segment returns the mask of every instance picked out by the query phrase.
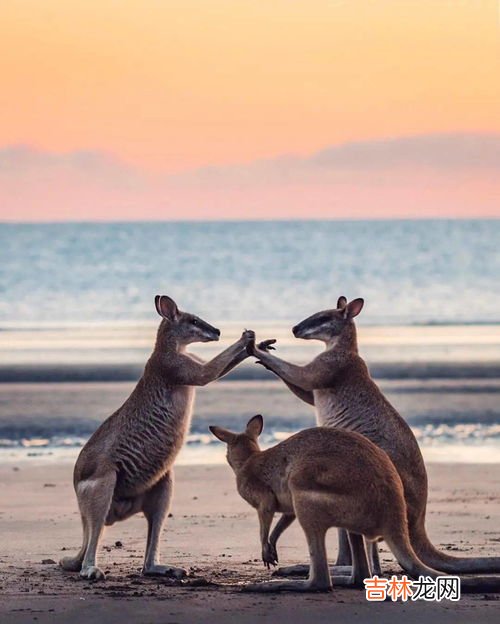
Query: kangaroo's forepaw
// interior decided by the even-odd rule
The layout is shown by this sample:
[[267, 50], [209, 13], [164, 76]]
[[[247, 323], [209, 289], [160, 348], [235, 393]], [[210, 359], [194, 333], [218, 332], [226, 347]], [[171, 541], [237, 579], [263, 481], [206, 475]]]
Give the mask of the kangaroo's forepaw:
[[59, 565], [62, 569], [66, 571], [77, 572], [81, 570], [82, 561], [79, 559], [71, 557], [64, 557], [59, 561]]
[[248, 347], [254, 348], [255, 346], [255, 337], [256, 339], [255, 332], [252, 330], [248, 330], [246, 328], [242, 334], [241, 339], [243, 342], [246, 348], [248, 349]]
[[275, 546], [270, 543], [266, 543], [262, 549], [262, 559], [264, 564], [269, 570], [271, 566], [276, 566], [278, 563], [278, 557], [277, 552]]
[[276, 343], [276, 339], [270, 339], [262, 341], [257, 345], [257, 349], [264, 351], [275, 350], [276, 348], [272, 345]]
[[180, 580], [187, 576], [187, 572], [185, 569], [164, 565], [156, 564], [148, 567], [144, 567], [142, 573], [146, 576], [163, 576], [172, 578]]
[[81, 577], [90, 580], [104, 580], [105, 576], [104, 572], [96, 566], [88, 566], [81, 569], [80, 574]]

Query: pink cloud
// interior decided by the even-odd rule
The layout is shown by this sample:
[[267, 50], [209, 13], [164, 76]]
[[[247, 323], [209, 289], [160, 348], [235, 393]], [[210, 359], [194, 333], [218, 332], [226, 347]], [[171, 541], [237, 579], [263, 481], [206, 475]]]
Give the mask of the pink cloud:
[[0, 150], [0, 219], [16, 221], [163, 219], [347, 218], [500, 216], [500, 134], [437, 134], [347, 144], [332, 147], [307, 157], [286, 156], [247, 164], [205, 168], [176, 175], [152, 175], [137, 170], [109, 155], [98, 152], [49, 153], [26, 147], [10, 147]]

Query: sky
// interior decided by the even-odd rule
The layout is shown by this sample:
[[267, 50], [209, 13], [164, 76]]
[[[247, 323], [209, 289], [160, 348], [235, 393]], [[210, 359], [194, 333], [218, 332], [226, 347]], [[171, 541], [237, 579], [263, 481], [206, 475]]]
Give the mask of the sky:
[[144, 0], [9, 0], [0, 4], [0, 220], [34, 221], [103, 219], [363, 218], [500, 216], [500, 45], [499, 8], [496, 0]]

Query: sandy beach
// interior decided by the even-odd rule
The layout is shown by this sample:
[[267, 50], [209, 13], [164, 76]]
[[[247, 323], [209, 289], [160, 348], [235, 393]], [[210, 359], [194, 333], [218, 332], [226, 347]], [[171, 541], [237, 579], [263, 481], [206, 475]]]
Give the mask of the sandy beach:
[[[171, 517], [163, 537], [163, 558], [165, 562], [188, 568], [191, 574], [191, 586], [177, 587], [167, 580], [142, 578], [140, 572], [145, 542], [145, 520], [139, 516], [109, 528], [102, 543], [101, 564], [108, 574], [106, 582], [96, 583], [81, 580], [77, 575], [63, 572], [54, 562], [64, 555], [77, 550], [80, 544], [80, 522], [72, 486], [72, 463], [41, 464], [35, 460], [0, 465], [0, 522], [2, 541], [0, 556], [0, 618], [3, 624], [94, 621], [103, 624], [121, 621], [146, 623], [229, 622], [249, 623], [259, 619], [264, 622], [372, 622], [374, 618], [383, 618], [383, 622], [422, 621], [433, 618], [435, 622], [498, 622], [499, 596], [467, 595], [460, 602], [368, 603], [363, 591], [339, 589], [328, 595], [261, 595], [240, 593], [241, 585], [250, 580], [265, 580], [270, 575], [261, 563], [255, 512], [236, 494], [233, 474], [227, 466], [180, 466], [176, 472], [176, 492]], [[429, 466], [431, 492], [429, 501], [428, 528], [434, 543], [451, 552], [482, 555], [500, 555], [500, 471], [498, 465], [435, 464]], [[293, 526], [281, 541], [280, 563], [294, 563], [306, 560], [306, 545], [298, 526]], [[399, 573], [399, 568], [385, 547], [381, 555], [386, 573]], [[333, 530], [328, 538], [331, 558], [335, 553], [336, 537]]]

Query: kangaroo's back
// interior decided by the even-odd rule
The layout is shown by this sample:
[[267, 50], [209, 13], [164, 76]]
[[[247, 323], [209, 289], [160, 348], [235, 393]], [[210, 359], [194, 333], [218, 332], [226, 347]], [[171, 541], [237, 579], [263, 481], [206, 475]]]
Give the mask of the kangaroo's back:
[[[388, 474], [392, 479], [398, 480], [397, 471], [386, 453], [360, 433], [326, 427], [317, 427], [298, 432], [272, 449], [266, 450], [255, 461], [260, 461], [266, 473], [280, 473], [284, 479], [292, 479], [306, 487], [321, 489], [325, 475], [328, 475], [328, 483], [337, 482], [340, 490], [345, 489], [349, 480], [349, 489], [353, 483], [387, 483]], [[304, 475], [310, 475], [314, 478], [308, 483]]]
[[386, 453], [359, 433], [324, 427], [317, 427], [299, 432], [270, 449], [252, 455], [237, 472], [237, 483], [240, 494], [254, 507], [258, 507], [264, 492], [272, 493], [277, 503], [277, 509], [283, 513], [289, 513], [293, 510], [292, 492], [300, 490], [340, 496], [356, 489], [360, 494], [369, 487], [371, 494], [363, 499], [366, 503], [368, 509], [376, 496], [378, 505], [382, 503], [387, 493], [396, 489], [402, 491], [401, 481], [395, 468]]

